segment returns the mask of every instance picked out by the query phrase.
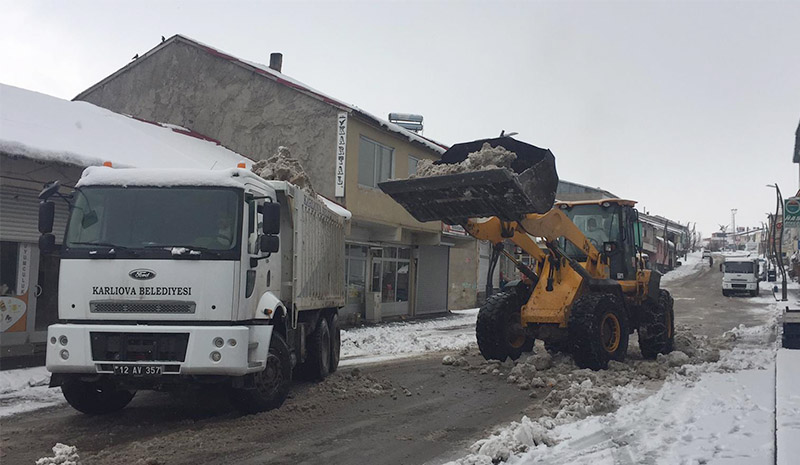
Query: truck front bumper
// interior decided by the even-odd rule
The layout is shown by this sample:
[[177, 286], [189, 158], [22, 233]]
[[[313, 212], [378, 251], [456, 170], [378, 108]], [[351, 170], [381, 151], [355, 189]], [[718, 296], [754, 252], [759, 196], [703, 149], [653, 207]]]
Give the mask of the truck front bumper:
[[121, 325], [57, 324], [49, 326], [46, 359], [47, 369], [53, 373], [112, 374], [122, 365], [149, 367], [161, 367], [160, 374], [164, 376], [175, 375], [221, 375], [238, 376], [263, 370], [273, 326], [177, 326]]
[[722, 289], [726, 290], [737, 291], [752, 291], [758, 289], [758, 283], [731, 282], [722, 282]]

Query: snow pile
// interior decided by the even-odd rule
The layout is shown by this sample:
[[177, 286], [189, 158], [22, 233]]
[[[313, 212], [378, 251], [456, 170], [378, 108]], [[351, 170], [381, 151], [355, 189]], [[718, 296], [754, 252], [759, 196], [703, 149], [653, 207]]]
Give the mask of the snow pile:
[[257, 175], [267, 180], [287, 181], [300, 188], [308, 194], [316, 197], [316, 195], [309, 177], [298, 160], [292, 156], [288, 148], [280, 146], [275, 154], [267, 160], [261, 160], [255, 163], [252, 167], [252, 171]]
[[661, 284], [667, 284], [682, 278], [684, 278], [695, 273], [704, 266], [708, 266], [708, 261], [702, 259], [701, 252], [694, 252], [689, 254], [688, 254], [686, 259], [682, 261], [682, 265], [664, 274], [661, 279]]
[[78, 465], [81, 463], [78, 453], [77, 447], [73, 446], [69, 446], [58, 442], [52, 449], [55, 457], [44, 457], [36, 460], [35, 465]]
[[453, 312], [452, 316], [423, 321], [393, 323], [370, 327], [364, 327], [341, 331], [341, 356], [345, 366], [355, 361], [364, 362], [366, 357], [384, 360], [390, 358], [443, 350], [459, 350], [475, 345], [474, 327], [476, 320], [478, 309]]
[[18, 369], [0, 371], [0, 418], [43, 408], [48, 406], [62, 404], [64, 400], [60, 388], [48, 388], [50, 375], [45, 367]]
[[438, 176], [452, 174], [502, 168], [510, 168], [511, 164], [517, 157], [515, 153], [507, 150], [501, 146], [493, 147], [487, 142], [483, 144], [482, 148], [475, 152], [469, 153], [467, 159], [457, 164], [441, 164], [435, 165], [431, 160], [421, 160], [418, 165], [416, 173], [409, 178], [416, 178]]
[[[775, 336], [777, 320], [773, 318], [765, 327], [746, 328], [741, 326], [718, 338], [697, 337], [688, 332], [685, 327], [677, 328], [674, 351], [653, 361], [637, 358], [636, 341], [632, 340], [626, 362], [610, 362], [608, 370], [594, 371], [576, 369], [570, 358], [559, 353], [551, 356], [538, 353], [514, 363], [488, 362], [477, 368], [483, 374], [508, 375], [507, 380], [530, 392], [531, 397], [545, 396], [541, 416], [533, 421], [527, 417], [503, 428], [491, 437], [475, 442], [466, 457], [450, 463], [461, 465], [505, 462], [512, 463], [584, 464], [609, 463], [705, 463], [711, 460], [738, 457], [748, 459], [741, 463], [772, 463], [772, 411], [774, 395], [773, 371], [776, 347]], [[666, 380], [656, 394], [650, 395], [654, 381]]]

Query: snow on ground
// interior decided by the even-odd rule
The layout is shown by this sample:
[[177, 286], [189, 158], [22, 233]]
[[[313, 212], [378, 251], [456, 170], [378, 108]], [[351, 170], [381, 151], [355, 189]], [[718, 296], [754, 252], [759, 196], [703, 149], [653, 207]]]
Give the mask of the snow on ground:
[[778, 446], [777, 457], [777, 465], [785, 465], [795, 463], [800, 454], [800, 409], [800, 350], [780, 349], [777, 355], [776, 415], [777, 439]]
[[704, 266], [708, 266], [706, 260], [701, 259], [701, 252], [688, 253], [686, 260], [681, 260], [682, 266], [676, 268], [668, 272], [662, 276], [661, 281], [662, 284], [666, 284], [681, 278], [694, 274], [699, 269]]
[[24, 412], [35, 410], [65, 402], [60, 388], [48, 388], [50, 375], [45, 367], [34, 367], [21, 369], [0, 371], [0, 418]]
[[476, 344], [474, 329], [478, 308], [469, 310], [453, 311], [453, 315], [430, 320], [393, 323], [343, 330], [341, 334], [341, 366], [382, 361], [435, 351], [452, 350], [460, 350]]
[[71, 446], [60, 443], [56, 443], [56, 445], [52, 448], [54, 456], [52, 457], [44, 457], [36, 460], [35, 465], [79, 465], [80, 461], [77, 448], [75, 446]]
[[[620, 463], [687, 464], [704, 463], [765, 464], [774, 462], [775, 358], [777, 346], [778, 305], [772, 300], [757, 305], [752, 311], [769, 313], [769, 322], [763, 326], [734, 328], [718, 339], [699, 338], [678, 329], [676, 336], [676, 352], [655, 361], [629, 360], [622, 364], [611, 362], [609, 370], [580, 374], [581, 369], [568, 375], [574, 378], [567, 389], [559, 388], [559, 377], [552, 379], [555, 388], [545, 401], [556, 392], [560, 402], [534, 420], [524, 416], [521, 421], [502, 427], [491, 437], [478, 441], [471, 447], [470, 454], [452, 463], [461, 465], [506, 462], [510, 464], [530, 464], [534, 463], [599, 465]], [[641, 376], [666, 380], [656, 392], [649, 391]], [[612, 373], [628, 374], [629, 381]], [[793, 403], [786, 408], [793, 412]]]

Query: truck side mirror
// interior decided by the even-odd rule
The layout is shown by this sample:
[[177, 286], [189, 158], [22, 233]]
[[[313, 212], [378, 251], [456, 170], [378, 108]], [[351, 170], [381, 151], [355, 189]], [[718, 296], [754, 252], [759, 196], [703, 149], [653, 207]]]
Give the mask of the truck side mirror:
[[277, 203], [269, 202], [263, 204], [261, 207], [261, 211], [263, 218], [262, 228], [263, 234], [268, 236], [278, 234], [280, 233], [280, 205]]
[[55, 203], [48, 201], [40, 201], [39, 208], [38, 229], [41, 234], [51, 233], [53, 229], [55, 208]]
[[41, 235], [39, 239], [39, 247], [40, 253], [46, 255], [50, 254], [56, 250], [55, 239], [55, 235], [48, 233]]
[[57, 194], [59, 190], [60, 184], [58, 180], [49, 183], [45, 185], [43, 189], [37, 197], [41, 200], [45, 200], [49, 199], [52, 195]]
[[280, 238], [276, 235], [265, 235], [260, 237], [260, 241], [259, 248], [262, 253], [273, 253], [278, 251], [280, 244]]

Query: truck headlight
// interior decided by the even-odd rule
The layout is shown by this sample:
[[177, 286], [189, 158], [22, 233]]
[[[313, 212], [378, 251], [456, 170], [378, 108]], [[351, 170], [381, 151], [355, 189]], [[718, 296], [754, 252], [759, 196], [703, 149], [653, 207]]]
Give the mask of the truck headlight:
[[63, 360], [67, 360], [69, 358], [69, 354], [68, 350], [64, 349], [60, 351], [60, 355]]
[[214, 346], [218, 348], [222, 348], [224, 344], [224, 340], [220, 337], [216, 337], [213, 341]]
[[213, 351], [212, 353], [211, 351], [210, 357], [214, 362], [218, 362], [221, 360], [222, 356], [219, 352], [215, 351]]
[[67, 336], [63, 335], [59, 337], [59, 342], [62, 346], [66, 346], [68, 344], [68, 340]]

